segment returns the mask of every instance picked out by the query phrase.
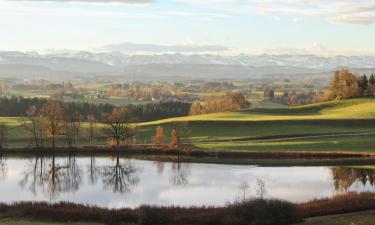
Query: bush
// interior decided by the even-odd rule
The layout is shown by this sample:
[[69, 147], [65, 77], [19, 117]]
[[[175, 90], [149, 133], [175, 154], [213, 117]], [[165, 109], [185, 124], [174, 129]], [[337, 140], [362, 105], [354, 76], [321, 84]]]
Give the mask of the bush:
[[139, 219], [138, 223], [141, 225], [164, 225], [168, 224], [169, 220], [168, 211], [166, 208], [161, 208], [149, 206], [141, 206], [139, 209]]
[[246, 225], [250, 224], [259, 225], [287, 225], [297, 221], [296, 216], [296, 210], [294, 204], [285, 201], [273, 199], [254, 199], [236, 203], [228, 206], [228, 208], [239, 220], [236, 225]]

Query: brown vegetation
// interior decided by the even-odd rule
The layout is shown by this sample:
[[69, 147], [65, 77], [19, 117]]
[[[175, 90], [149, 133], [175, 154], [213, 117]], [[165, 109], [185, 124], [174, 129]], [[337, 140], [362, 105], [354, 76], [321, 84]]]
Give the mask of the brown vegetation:
[[375, 88], [375, 80], [374, 75], [370, 75], [372, 76], [368, 80], [366, 74], [361, 77], [357, 76], [350, 70], [345, 68], [336, 71], [329, 90], [327, 93], [327, 100], [340, 100], [353, 98], [360, 97], [373, 96]]
[[341, 214], [375, 209], [375, 193], [348, 193], [346, 194], [341, 194], [331, 198], [309, 201], [310, 202], [302, 203], [297, 205], [297, 214], [299, 218], [306, 218], [310, 217], [332, 215], [337, 214]]
[[242, 225], [246, 224], [267, 225], [287, 225], [296, 222], [295, 211], [295, 205], [284, 201], [269, 199], [254, 199], [230, 204], [225, 207], [216, 208], [212, 207], [193, 207], [189, 208], [171, 207], [143, 206], [136, 209], [107, 209], [87, 206], [69, 203], [59, 203], [55, 204], [41, 203], [31, 203], [23, 202], [10, 205], [0, 204], [1, 217], [16, 218], [26, 218], [32, 220], [67, 222], [99, 222], [109, 224], [125, 224], [156, 225], [165, 225], [169, 224], [178, 225]]
[[214, 96], [208, 97], [202, 102], [196, 102], [192, 103], [190, 110], [190, 115], [197, 115], [218, 112], [222, 112], [226, 111], [237, 110], [245, 108], [249, 108], [250, 104], [246, 99], [246, 97], [241, 93], [231, 92], [227, 92], [225, 96], [219, 96], [221, 97]]

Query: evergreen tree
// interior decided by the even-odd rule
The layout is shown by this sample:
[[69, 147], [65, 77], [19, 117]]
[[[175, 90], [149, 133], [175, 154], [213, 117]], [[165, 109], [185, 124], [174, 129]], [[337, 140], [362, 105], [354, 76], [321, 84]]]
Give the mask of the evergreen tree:
[[363, 96], [367, 96], [368, 94], [368, 80], [366, 75], [364, 74], [361, 79], [358, 80], [359, 96], [361, 97]]
[[369, 79], [369, 84], [373, 86], [375, 85], [375, 79], [374, 74], [371, 74], [371, 75]]
[[374, 95], [375, 85], [375, 78], [374, 74], [371, 74], [370, 79], [369, 77], [368, 91], [367, 91], [369, 96], [373, 96]]

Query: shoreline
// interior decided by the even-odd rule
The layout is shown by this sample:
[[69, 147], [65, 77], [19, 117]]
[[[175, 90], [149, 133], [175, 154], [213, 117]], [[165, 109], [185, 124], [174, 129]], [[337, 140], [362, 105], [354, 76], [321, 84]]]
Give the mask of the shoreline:
[[222, 159], [301, 159], [341, 159], [345, 158], [368, 159], [375, 158], [375, 153], [369, 152], [358, 152], [328, 151], [232, 151], [208, 151], [196, 149], [186, 151], [170, 149], [165, 146], [139, 145], [128, 145], [124, 146], [121, 146], [117, 149], [106, 146], [97, 146], [91, 147], [87, 146], [73, 147], [57, 147], [53, 148], [49, 147], [39, 148], [4, 148], [0, 149], [0, 155], [28, 156], [39, 155], [46, 155], [67, 156], [71, 155], [80, 156], [85, 156], [118, 155], [154, 155], [156, 156], [161, 155], [178, 156], [202, 158], [207, 157]]
[[[345, 214], [349, 213], [362, 212], [375, 209], [375, 202], [374, 193], [367, 192], [359, 193], [350, 192], [345, 194], [341, 194], [328, 198], [317, 199], [299, 203], [293, 203], [281, 200], [274, 199], [252, 198], [238, 202], [234, 202], [225, 206], [217, 207], [201, 206], [203, 207], [156, 206], [158, 205], [150, 206], [146, 205], [134, 208], [116, 208], [112, 209], [98, 206], [66, 202], [57, 202], [53, 203], [33, 201], [24, 202], [0, 203], [0, 220], [5, 219], [25, 219], [52, 222], [97, 222], [107, 224], [119, 224], [125, 222], [125, 224], [137, 224], [145, 218], [153, 217], [165, 220], [169, 224], [186, 224], [187, 219], [193, 224], [217, 224], [215, 218], [240, 218], [257, 209], [262, 209], [267, 215], [264, 219], [270, 216], [284, 218], [289, 216], [287, 225], [296, 222], [300, 222], [313, 217]], [[237, 214], [237, 209], [242, 209], [243, 214]], [[273, 207], [273, 211], [266, 210], [269, 207]], [[205, 220], [208, 223], [200, 223]]]

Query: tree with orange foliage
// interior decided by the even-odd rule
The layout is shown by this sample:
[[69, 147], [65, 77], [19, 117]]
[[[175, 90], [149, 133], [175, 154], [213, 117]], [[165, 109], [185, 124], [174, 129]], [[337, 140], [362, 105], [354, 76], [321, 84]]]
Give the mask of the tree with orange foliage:
[[175, 149], [179, 150], [180, 148], [180, 146], [181, 142], [180, 137], [176, 130], [177, 129], [172, 129], [171, 134], [171, 146], [174, 150]]
[[62, 128], [63, 124], [63, 110], [59, 104], [55, 101], [49, 101], [43, 106], [42, 110], [43, 114], [44, 127], [47, 132], [48, 136], [51, 140], [52, 146], [54, 149], [56, 146], [56, 138], [59, 134]]
[[328, 100], [341, 100], [353, 98], [358, 97], [359, 94], [358, 79], [353, 73], [351, 70], [344, 68], [343, 69], [337, 70], [334, 75], [329, 91], [327, 94]]
[[156, 129], [156, 134], [157, 135], [153, 136], [152, 141], [155, 146], [159, 146], [165, 144], [165, 140], [164, 129], [160, 126], [159, 125]]

